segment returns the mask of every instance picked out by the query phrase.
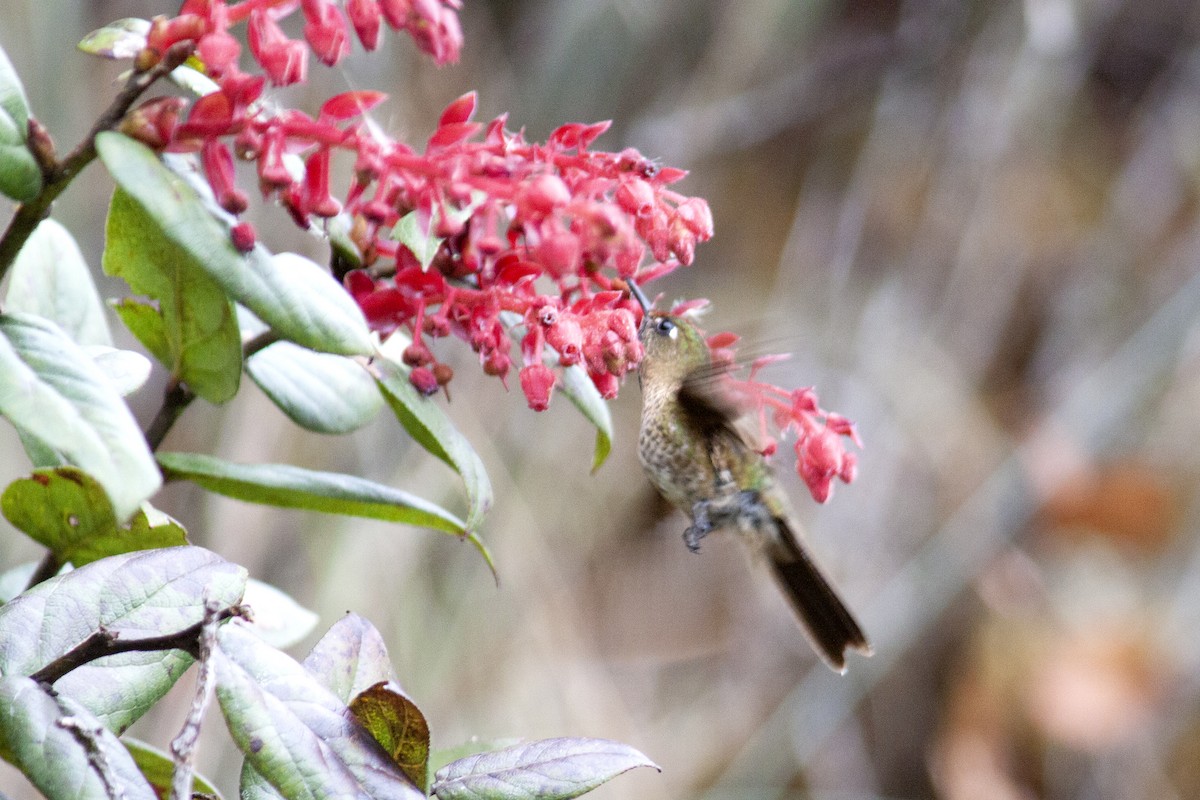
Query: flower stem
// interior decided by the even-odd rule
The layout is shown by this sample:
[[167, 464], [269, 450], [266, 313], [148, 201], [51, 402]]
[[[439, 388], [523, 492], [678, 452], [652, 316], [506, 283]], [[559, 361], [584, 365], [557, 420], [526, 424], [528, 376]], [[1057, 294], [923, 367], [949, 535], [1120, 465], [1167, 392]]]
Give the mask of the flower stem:
[[51, 154], [37, 154], [42, 162], [44, 183], [41, 193], [33, 199], [19, 206], [0, 240], [0, 281], [4, 277], [17, 255], [40, 222], [49, 215], [52, 203], [96, 156], [95, 138], [98, 134], [116, 127], [140, 95], [154, 83], [184, 62], [194, 47], [194, 42], [179, 42], [170, 48], [164, 58], [148, 70], [134, 73], [110, 105], [98, 119], [78, 146], [60, 161], [54, 160]]

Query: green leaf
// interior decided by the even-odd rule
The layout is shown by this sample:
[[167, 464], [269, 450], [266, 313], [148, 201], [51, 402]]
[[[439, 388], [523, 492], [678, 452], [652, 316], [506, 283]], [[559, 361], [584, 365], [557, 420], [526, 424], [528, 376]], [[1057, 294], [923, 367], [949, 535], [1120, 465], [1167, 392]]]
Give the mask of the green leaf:
[[612, 420], [609, 408], [582, 366], [576, 364], [562, 369], [561, 378], [558, 387], [596, 428], [595, 442], [592, 469], [593, 473], [600, 468], [611, 451], [612, 441]]
[[28, 202], [40, 194], [43, 183], [41, 168], [26, 144], [27, 132], [23, 125], [14, 120], [4, 108], [0, 108], [0, 193], [18, 202]]
[[207, 95], [220, 90], [220, 86], [201, 71], [185, 63], [174, 69], [169, 76], [170, 80], [181, 88], [198, 97]]
[[117, 311], [147, 348], [169, 368], [173, 377], [186, 383], [191, 390], [212, 403], [222, 403], [233, 397], [238, 388], [242, 364], [240, 336], [233, 305], [222, 289], [183, 247], [179, 246], [160, 229], [157, 219], [119, 188], [112, 196], [106, 228], [106, 242], [102, 263], [106, 273], [124, 279], [135, 293], [151, 297], [157, 304], [157, 311], [148, 311], [146, 305], [122, 304]]
[[444, 240], [432, 233], [436, 222], [436, 212], [431, 215], [427, 231], [422, 231], [417, 211], [414, 210], [401, 217], [392, 229], [390, 238], [397, 241], [408, 249], [421, 265], [422, 270], [428, 270]]
[[275, 342], [247, 360], [246, 368], [253, 380], [289, 418], [305, 429], [321, 433], [342, 434], [358, 429], [373, 419], [383, 405], [383, 399], [372, 378], [361, 365], [343, 356], [315, 352], [289, 342]]
[[541, 800], [566, 800], [586, 793], [620, 774], [637, 767], [649, 767], [661, 771], [657, 766], [638, 751], [624, 744], [603, 739], [557, 738], [520, 744], [496, 751], [474, 755], [451, 763], [437, 772], [431, 792], [441, 800], [510, 800], [534, 798]]
[[[142, 741], [126, 736], [120, 740], [128, 751], [138, 769], [160, 797], [166, 797], [170, 795], [175, 763], [170, 755]], [[193, 773], [193, 791], [209, 795], [218, 800], [222, 800], [222, 796], [212, 784], [203, 777]]]
[[21, 133], [21, 142], [25, 139], [30, 111], [27, 98], [22, 83], [5, 51], [0, 46], [0, 108], [15, 125]]
[[[206, 598], [227, 608], [240, 601], [246, 582], [246, 570], [202, 548], [188, 546], [153, 550], [108, 557], [42, 582], [0, 608], [0, 674], [31, 675], [103, 630], [127, 640], [175, 633], [201, 621]], [[133, 652], [105, 657], [74, 669], [56, 682], [55, 690], [79, 701], [114, 731], [124, 730], [160, 699], [194, 659], [180, 651], [161, 652]]]
[[149, 303], [132, 298], [125, 298], [112, 302], [112, 306], [126, 327], [159, 362], [170, 367], [174, 361], [171, 344], [163, 316], [156, 307]]
[[0, 681], [0, 754], [19, 769], [49, 800], [106, 800], [119, 796], [127, 800], [157, 800], [155, 793], [139, 771], [130, 754], [112, 732], [70, 696], [54, 692], [21, 675], [5, 675]]
[[162, 164], [149, 148], [121, 134], [106, 132], [97, 136], [97, 149], [110, 173], [125, 192], [156, 222], [162, 233], [185, 251], [233, 299], [247, 307], [284, 338], [315, 350], [344, 354], [371, 354], [374, 345], [359, 307], [329, 273], [311, 261], [295, 254], [282, 254], [272, 257], [261, 245], [245, 256], [237, 251], [230, 240], [227, 224], [216, 218], [188, 182]]
[[31, 478], [16, 480], [7, 487], [0, 499], [0, 510], [8, 521], [54, 553], [62, 563], [71, 560], [66, 554], [93, 537], [111, 535], [117, 531], [116, 518], [109, 500], [101, 485], [81, 470], [68, 466], [56, 469], [36, 471]]
[[285, 648], [293, 646], [309, 634], [317, 625], [319, 618], [316, 613], [302, 606], [286, 593], [270, 584], [252, 578], [248, 581], [242, 605], [249, 606], [253, 613], [252, 628], [263, 641], [276, 648]]
[[439, 406], [429, 398], [423, 397], [409, 381], [407, 367], [388, 358], [377, 358], [373, 364], [378, 382], [391, 409], [407, 432], [426, 450], [453, 468], [463, 479], [468, 501], [467, 529], [476, 532], [492, 502], [492, 487], [481, 460], [464, 436], [458, 431]]
[[239, 796], [240, 800], [276, 800], [283, 797], [271, 785], [251, 764], [248, 760], [244, 760], [240, 777]]
[[187, 543], [185, 531], [171, 518], [147, 505], [138, 511], [127, 526], [118, 526], [111, 504], [101, 486], [90, 475], [70, 466], [36, 471], [31, 478], [13, 481], [0, 497], [0, 507], [6, 519], [33, 539], [51, 550], [61, 563], [69, 562], [79, 567], [107, 556], [150, 549], [183, 545]]
[[262, 642], [237, 619], [220, 628], [212, 660], [216, 677], [216, 695], [231, 735], [246, 759], [284, 798], [358, 797], [418, 800], [424, 797], [357, 722], [343, 703], [298, 663]]
[[110, 59], [120, 60], [133, 58], [144, 48], [151, 25], [149, 21], [137, 18], [125, 18], [117, 20], [86, 35], [77, 45], [78, 49], [85, 53]]
[[7, 298], [8, 309], [37, 315], [52, 320], [78, 344], [112, 346], [112, 340], [105, 317], [103, 305], [89, 269], [78, 246], [69, 231], [52, 218], [40, 223], [18, 254], [13, 264]]
[[100, 481], [112, 501], [118, 520], [126, 520], [161, 484], [160, 474], [140, 430], [122, 399], [94, 362], [53, 323], [24, 313], [0, 314], [0, 412], [14, 424]]
[[347, 613], [333, 625], [316, 644], [302, 663], [305, 669], [344, 703], [348, 703], [357, 695], [379, 682], [396, 682], [396, 677], [383, 639], [379, 632], [368, 620], [354, 613]]
[[464, 533], [464, 522], [438, 506], [401, 490], [349, 475], [308, 470], [288, 465], [246, 465], [229, 462], [207, 455], [188, 453], [159, 453], [157, 458], [167, 480], [189, 480], [212, 492], [254, 503], [405, 523], [457, 534]]
[[149, 378], [152, 366], [149, 360], [139, 352], [118, 349], [99, 345], [89, 345], [84, 348], [85, 352], [92, 357], [98, 368], [103, 372], [119, 395], [127, 396], [137, 391]]
[[388, 682], [380, 682], [359, 693], [350, 704], [350, 710], [358, 721], [384, 749], [395, 763], [414, 784], [424, 790], [427, 785], [427, 775], [430, 746], [430, 733], [427, 721], [417, 705], [394, 685]]

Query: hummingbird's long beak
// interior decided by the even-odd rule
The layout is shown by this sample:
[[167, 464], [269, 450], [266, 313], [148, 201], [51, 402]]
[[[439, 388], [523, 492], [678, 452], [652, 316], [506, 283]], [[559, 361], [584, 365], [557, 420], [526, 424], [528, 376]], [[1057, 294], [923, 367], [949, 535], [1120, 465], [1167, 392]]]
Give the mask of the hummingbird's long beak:
[[651, 304], [642, 290], [634, 280], [631, 278], [626, 280], [626, 283], [632, 296], [639, 304], [642, 308], [645, 315], [651, 311]]

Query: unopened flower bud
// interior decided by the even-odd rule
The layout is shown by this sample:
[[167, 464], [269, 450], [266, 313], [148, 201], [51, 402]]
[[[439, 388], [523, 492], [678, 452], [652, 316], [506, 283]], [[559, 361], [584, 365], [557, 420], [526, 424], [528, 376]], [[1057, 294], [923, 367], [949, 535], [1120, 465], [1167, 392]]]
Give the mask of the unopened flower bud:
[[547, 409], [549, 405], [552, 391], [556, 382], [556, 373], [543, 363], [537, 363], [522, 368], [519, 374], [519, 379], [522, 390], [526, 397], [530, 408], [536, 411], [542, 411]]
[[413, 386], [424, 396], [430, 396], [436, 393], [439, 389], [439, 384], [433, 371], [426, 367], [416, 367], [409, 373], [409, 379]]

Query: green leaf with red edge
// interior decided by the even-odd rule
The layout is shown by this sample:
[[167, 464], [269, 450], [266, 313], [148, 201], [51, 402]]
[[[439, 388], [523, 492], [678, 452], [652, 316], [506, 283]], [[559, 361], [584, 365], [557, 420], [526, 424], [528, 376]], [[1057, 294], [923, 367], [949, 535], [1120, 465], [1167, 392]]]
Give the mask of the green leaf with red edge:
[[135, 336], [166, 366], [174, 378], [187, 384], [196, 394], [213, 403], [224, 403], [237, 393], [242, 369], [241, 341], [234, 306], [221, 288], [186, 250], [163, 232], [156, 218], [120, 188], [112, 195], [107, 222], [105, 248], [101, 262], [106, 273], [124, 279], [135, 293], [154, 299], [157, 309], [132, 299], [116, 305], [117, 311]]
[[148, 20], [137, 18], [122, 18], [89, 33], [78, 43], [77, 48], [84, 53], [110, 59], [121, 60], [133, 58], [145, 47], [151, 24]]
[[53, 451], [91, 475], [105, 488], [119, 521], [127, 520], [145, 499], [157, 490], [162, 480], [142, 434], [123, 400], [96, 363], [57, 326], [41, 317], [18, 313], [0, 314], [0, 411], [47, 456]]
[[68, 230], [56, 221], [48, 218], [41, 222], [19, 252], [12, 266], [6, 301], [8, 310], [30, 313], [52, 320], [78, 344], [112, 346], [112, 340], [105, 317], [104, 308], [90, 270], [75, 240]]
[[[124, 736], [120, 741], [128, 751], [138, 769], [160, 798], [165, 798], [170, 795], [175, 765], [171, 755], [135, 738]], [[217, 800], [222, 800], [222, 795], [210, 782], [200, 775], [193, 773], [193, 792], [206, 794]]]
[[216, 695], [230, 733], [249, 764], [287, 800], [318, 797], [361, 797], [394, 800], [417, 800], [425, 796], [389, 758], [352, 715], [346, 705], [294, 660], [263, 643], [236, 618], [219, 629], [212, 659], [216, 680]]
[[[18, 768], [48, 800], [97, 800], [119, 796], [127, 800], [157, 800], [156, 795], [119, 739], [83, 706], [67, 694], [38, 684], [29, 678], [18, 674], [6, 674], [0, 681], [0, 756]], [[104, 764], [102, 772], [97, 763]]]
[[74, 467], [36, 470], [31, 477], [13, 481], [0, 496], [0, 510], [10, 523], [50, 550], [61, 563], [69, 562], [78, 567], [111, 555], [187, 544], [186, 534], [182, 527], [168, 516], [145, 504], [125, 526], [118, 525], [112, 506], [102, 486], [86, 473]]
[[350, 704], [350, 709], [358, 721], [384, 749], [415, 785], [424, 789], [427, 784], [428, 761], [430, 749], [430, 733], [427, 721], [418, 707], [393, 684], [382, 682], [370, 687], [356, 696]]
[[246, 306], [282, 337], [314, 350], [349, 355], [371, 355], [374, 346], [360, 308], [325, 269], [296, 254], [284, 253], [273, 256], [259, 244], [247, 255], [236, 251], [230, 238], [228, 222], [215, 216], [188, 181], [165, 166], [149, 148], [121, 134], [106, 131], [96, 137], [97, 152], [118, 184], [154, 220], [161, 231], [185, 252], [234, 300]]
[[[229, 608], [241, 599], [246, 580], [245, 570], [202, 548], [188, 546], [152, 550], [108, 557], [37, 584], [0, 608], [0, 674], [33, 674], [102, 630], [126, 640], [177, 633], [201, 621], [205, 599]], [[123, 731], [163, 697], [194, 659], [181, 651], [133, 652], [109, 656], [76, 668], [57, 681], [54, 689], [79, 701], [114, 731]]]
[[401, 490], [351, 475], [308, 470], [288, 465], [266, 464], [237, 464], [206, 455], [193, 453], [158, 453], [157, 458], [167, 480], [188, 480], [216, 493], [254, 503], [405, 523], [461, 535], [465, 527], [461, 520], [438, 506]]
[[615, 741], [580, 738], [557, 738], [519, 744], [496, 751], [474, 755], [451, 763], [437, 772], [431, 792], [441, 800], [566, 800], [582, 795], [625, 772], [638, 767], [660, 768], [635, 749]]
[[557, 386], [596, 429], [592, 468], [593, 474], [601, 467], [611, 451], [613, 434], [611, 414], [607, 403], [600, 394], [582, 366], [576, 364], [562, 369], [561, 378]]
[[393, 352], [398, 352], [400, 337], [393, 335], [385, 345], [383, 354], [372, 363], [376, 379], [389, 405], [404, 428], [421, 446], [455, 470], [463, 479], [468, 502], [467, 530], [473, 532], [477, 531], [493, 500], [491, 484], [481, 460], [466, 438], [458, 431], [439, 406], [419, 393], [409, 380], [409, 369], [397, 359], [388, 356]]

